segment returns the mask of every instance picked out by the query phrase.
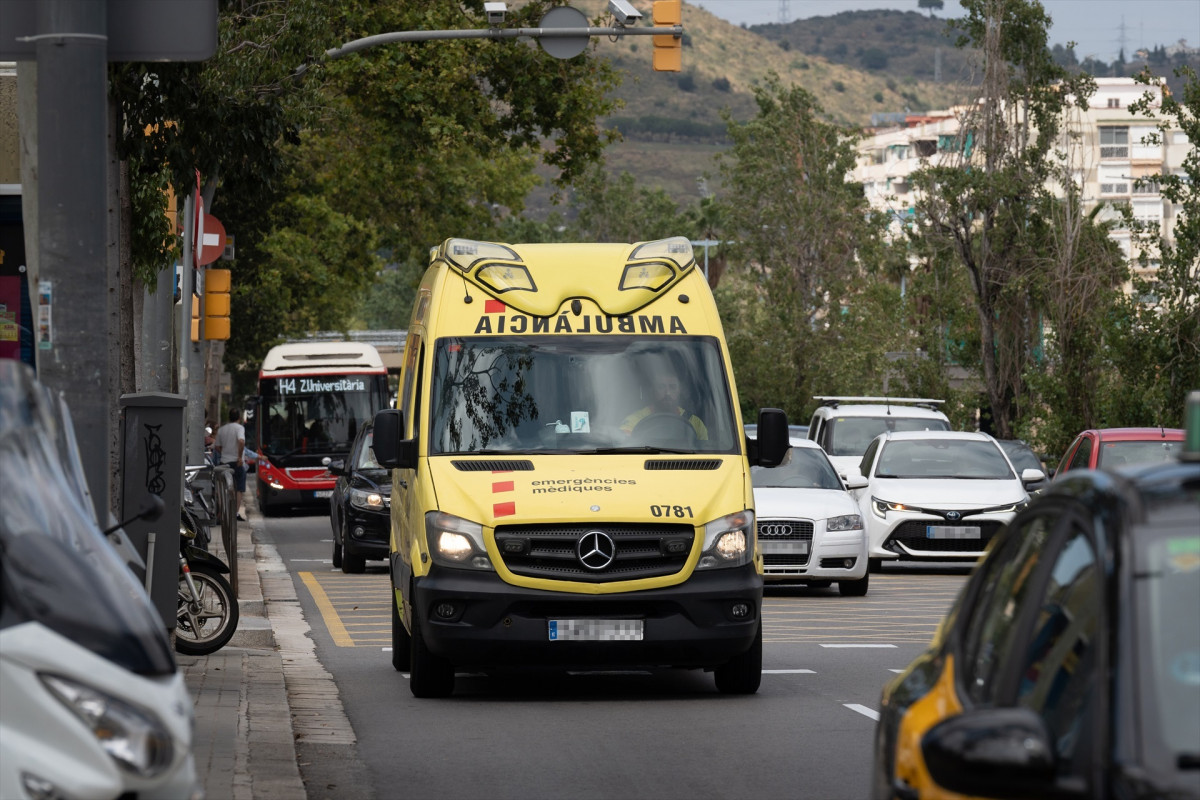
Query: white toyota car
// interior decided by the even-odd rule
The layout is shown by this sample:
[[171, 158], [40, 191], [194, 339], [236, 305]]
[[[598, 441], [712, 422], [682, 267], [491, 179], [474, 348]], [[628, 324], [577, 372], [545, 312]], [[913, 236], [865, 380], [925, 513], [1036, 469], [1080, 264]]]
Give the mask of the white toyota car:
[[884, 560], [975, 560], [983, 555], [992, 536], [1029, 502], [1026, 486], [1046, 478], [1042, 470], [1025, 468], [1019, 475], [996, 441], [984, 432], [914, 431], [882, 433], [870, 443], [859, 465], [868, 485], [855, 491], [868, 534], [870, 566], [876, 570]]
[[[818, 587], [837, 582], [840, 593], [845, 596], [863, 596], [868, 591], [867, 547], [863, 520], [854, 498], [850, 495], [825, 453], [815, 441], [795, 439], [782, 464], [773, 468], [751, 467], [751, 474], [756, 508], [758, 540], [763, 554], [766, 583], [799, 582]], [[855, 475], [850, 486], [865, 486], [865, 481]]]

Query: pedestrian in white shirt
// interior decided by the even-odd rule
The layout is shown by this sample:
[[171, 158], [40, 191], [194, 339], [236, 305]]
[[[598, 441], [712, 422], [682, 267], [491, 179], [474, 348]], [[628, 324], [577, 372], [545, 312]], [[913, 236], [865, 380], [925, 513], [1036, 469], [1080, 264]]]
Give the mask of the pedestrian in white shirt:
[[228, 417], [229, 421], [218, 430], [213, 444], [220, 454], [220, 464], [232, 467], [236, 494], [236, 514], [238, 520], [245, 520], [243, 498], [246, 487], [246, 469], [244, 453], [245, 447], [245, 428], [240, 422], [240, 409], [231, 406]]

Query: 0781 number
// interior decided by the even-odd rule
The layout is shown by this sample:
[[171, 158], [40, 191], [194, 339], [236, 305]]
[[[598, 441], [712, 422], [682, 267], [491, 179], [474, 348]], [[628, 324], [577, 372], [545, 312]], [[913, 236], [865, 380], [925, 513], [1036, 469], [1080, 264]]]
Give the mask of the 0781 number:
[[667, 517], [690, 518], [694, 515], [691, 506], [673, 505], [651, 505], [650, 510], [652, 517]]

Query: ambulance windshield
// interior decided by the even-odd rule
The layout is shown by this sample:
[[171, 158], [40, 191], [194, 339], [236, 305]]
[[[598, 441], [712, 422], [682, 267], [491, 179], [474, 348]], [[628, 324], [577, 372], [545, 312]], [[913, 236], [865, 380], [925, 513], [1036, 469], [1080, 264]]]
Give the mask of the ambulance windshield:
[[433, 372], [429, 454], [631, 452], [738, 453], [740, 445], [728, 381], [717, 338], [704, 336], [641, 337], [621, 336], [588, 336], [517, 338], [488, 336], [438, 339]]

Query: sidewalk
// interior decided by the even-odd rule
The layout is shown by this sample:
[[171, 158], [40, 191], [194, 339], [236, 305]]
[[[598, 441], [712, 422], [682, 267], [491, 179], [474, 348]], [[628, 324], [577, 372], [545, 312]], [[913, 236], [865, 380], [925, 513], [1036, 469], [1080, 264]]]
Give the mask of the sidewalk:
[[[254, 532], [263, 522], [252, 508], [248, 520], [238, 524], [237, 540], [240, 622], [231, 643], [211, 655], [195, 657], [177, 654], [177, 659], [195, 703], [195, 727], [193, 748], [198, 776], [209, 800], [298, 800], [308, 796], [299, 772], [293, 716], [285, 680], [284, 653], [277, 645], [276, 634], [267, 615], [270, 604], [264, 600], [263, 583]], [[212, 551], [228, 563], [218, 535], [213, 538]], [[294, 604], [295, 595], [286, 572], [275, 556], [276, 570], [281, 570]]]

